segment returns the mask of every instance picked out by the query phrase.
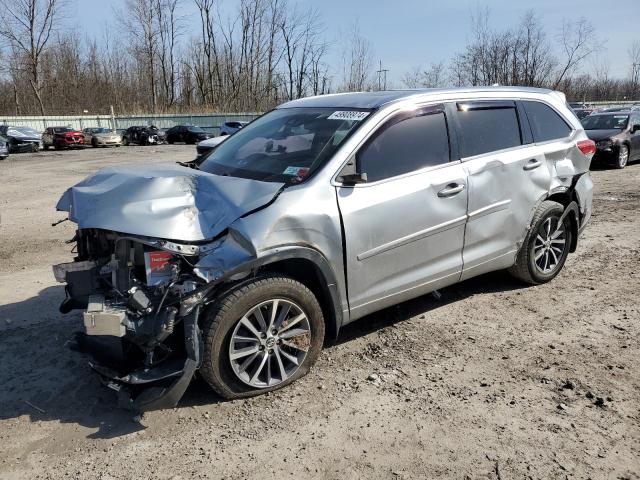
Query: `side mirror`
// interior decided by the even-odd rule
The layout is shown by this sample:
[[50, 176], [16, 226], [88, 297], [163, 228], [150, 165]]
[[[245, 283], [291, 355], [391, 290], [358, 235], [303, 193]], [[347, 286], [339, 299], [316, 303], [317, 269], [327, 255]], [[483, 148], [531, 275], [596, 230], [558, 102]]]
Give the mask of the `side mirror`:
[[635, 133], [636, 131], [640, 130], [640, 124], [636, 124], [632, 126], [631, 133]]
[[367, 182], [367, 173], [351, 173], [349, 174], [343, 175], [339, 178], [343, 184], [348, 185], [353, 185]]
[[353, 185], [367, 182], [367, 174], [363, 172], [356, 172], [355, 158], [352, 158], [345, 166], [342, 170], [337, 178], [337, 180], [341, 182], [345, 185]]

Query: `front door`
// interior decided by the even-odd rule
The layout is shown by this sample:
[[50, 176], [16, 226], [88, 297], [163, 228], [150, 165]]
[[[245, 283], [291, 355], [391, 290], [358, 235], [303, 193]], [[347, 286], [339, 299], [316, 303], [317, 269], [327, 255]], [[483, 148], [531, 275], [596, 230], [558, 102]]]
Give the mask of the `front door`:
[[455, 282], [459, 279], [462, 267], [462, 251], [467, 208], [466, 174], [459, 161], [451, 162], [449, 137], [446, 115], [442, 107], [436, 106], [398, 114], [383, 124], [356, 154], [357, 170], [367, 174], [367, 182], [358, 185], [337, 187], [338, 202], [344, 227], [346, 247], [346, 266], [351, 319], [359, 318], [371, 312]]

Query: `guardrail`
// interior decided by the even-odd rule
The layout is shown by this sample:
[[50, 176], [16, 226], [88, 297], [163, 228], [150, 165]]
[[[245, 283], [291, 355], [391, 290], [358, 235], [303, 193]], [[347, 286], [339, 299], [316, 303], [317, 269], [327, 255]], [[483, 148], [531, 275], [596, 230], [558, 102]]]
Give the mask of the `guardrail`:
[[38, 131], [43, 131], [50, 126], [69, 126], [80, 130], [91, 127], [105, 127], [115, 129], [124, 129], [130, 126], [144, 125], [142, 126], [154, 125], [159, 128], [169, 128], [176, 125], [196, 125], [212, 133], [218, 133], [220, 126], [226, 121], [250, 121], [258, 117], [262, 113], [252, 112], [243, 112], [241, 113], [202, 114], [199, 113], [175, 114], [122, 115], [116, 116], [105, 115], [52, 116], [0, 116], [0, 124], [16, 126], [28, 126]]

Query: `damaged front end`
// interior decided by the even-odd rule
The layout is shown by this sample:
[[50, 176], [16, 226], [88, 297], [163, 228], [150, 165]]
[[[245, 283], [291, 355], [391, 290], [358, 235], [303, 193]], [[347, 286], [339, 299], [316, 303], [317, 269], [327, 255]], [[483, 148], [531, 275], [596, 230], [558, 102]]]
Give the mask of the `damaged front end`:
[[212, 289], [212, 284], [193, 274], [193, 266], [197, 260], [200, 247], [126, 235], [98, 229], [85, 229], [76, 232], [77, 256], [74, 262], [53, 266], [56, 280], [66, 283], [66, 298], [60, 306], [61, 313], [67, 313], [73, 309], [83, 309], [84, 331], [76, 334], [77, 348], [91, 355], [90, 366], [104, 378], [107, 385], [119, 392], [121, 406], [139, 411], [171, 407], [181, 398], [201, 360], [201, 341], [197, 318], [206, 296]]
[[79, 225], [73, 240], [78, 246], [74, 262], [53, 266], [57, 281], [66, 283], [66, 298], [59, 307], [62, 313], [83, 308], [84, 331], [75, 336], [77, 348], [91, 355], [90, 366], [102, 376], [108, 386], [119, 392], [121, 406], [139, 411], [174, 407], [183, 394], [202, 359], [202, 342], [197, 318], [220, 284], [249, 274], [251, 270], [247, 263], [256, 256], [254, 247], [232, 225], [242, 224], [241, 217], [269, 203], [279, 192], [282, 185], [213, 175], [177, 166], [145, 168], [107, 168], [65, 191], [56, 208], [69, 213], [69, 219]]

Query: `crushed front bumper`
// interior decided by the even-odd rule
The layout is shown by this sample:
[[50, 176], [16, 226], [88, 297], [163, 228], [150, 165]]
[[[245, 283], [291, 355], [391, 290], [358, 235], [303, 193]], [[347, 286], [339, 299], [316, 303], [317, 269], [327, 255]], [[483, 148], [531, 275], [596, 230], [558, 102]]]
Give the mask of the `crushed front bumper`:
[[74, 347], [90, 357], [89, 364], [100, 376], [104, 384], [118, 393], [118, 403], [120, 407], [139, 412], [175, 407], [186, 390], [196, 370], [201, 366], [203, 348], [201, 332], [197, 321], [200, 308], [198, 305], [192, 312], [183, 318], [184, 358], [170, 358], [152, 367], [142, 366], [131, 371], [126, 370], [126, 347], [123, 339], [117, 336], [99, 335], [89, 335], [85, 332], [76, 333]]

